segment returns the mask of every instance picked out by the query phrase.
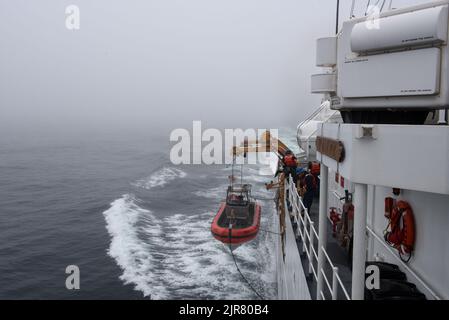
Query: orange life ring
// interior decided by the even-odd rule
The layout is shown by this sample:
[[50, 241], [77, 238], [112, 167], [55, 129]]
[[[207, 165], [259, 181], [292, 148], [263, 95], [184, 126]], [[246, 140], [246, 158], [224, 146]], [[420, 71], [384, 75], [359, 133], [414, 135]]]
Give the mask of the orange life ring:
[[400, 200], [396, 201], [392, 198], [389, 197], [385, 199], [385, 217], [390, 220], [384, 233], [384, 237], [386, 242], [398, 250], [400, 256], [403, 261], [408, 262], [410, 259], [414, 249], [415, 239], [415, 222], [412, 208], [408, 202]]

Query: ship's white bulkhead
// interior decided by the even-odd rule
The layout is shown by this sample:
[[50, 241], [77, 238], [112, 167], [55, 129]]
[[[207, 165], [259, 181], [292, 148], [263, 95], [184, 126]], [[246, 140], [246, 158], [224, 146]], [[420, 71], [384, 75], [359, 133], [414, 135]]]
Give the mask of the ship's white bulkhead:
[[[344, 195], [345, 188], [353, 193], [354, 199], [358, 196], [354, 189], [354, 183], [367, 185], [367, 227], [376, 234], [367, 232], [366, 260], [381, 260], [399, 265], [407, 274], [409, 281], [414, 282], [429, 299], [438, 298], [449, 299], [449, 249], [448, 244], [449, 207], [449, 126], [418, 126], [343, 124], [333, 124], [327, 123], [322, 125], [319, 135], [341, 141], [345, 148], [346, 158], [341, 164], [318, 152], [317, 159], [330, 170], [329, 177], [328, 201], [329, 207], [336, 206], [336, 195]], [[413, 256], [405, 269], [398, 257], [397, 251], [393, 248], [387, 249], [383, 240], [383, 232], [387, 225], [387, 220], [384, 216], [384, 198], [393, 197], [392, 188], [401, 188], [401, 194], [395, 198], [407, 201], [412, 207], [414, 213], [416, 228], [416, 245]], [[334, 181], [336, 172], [344, 179], [344, 187]], [[364, 136], [363, 132], [371, 132], [370, 136]]]
[[[336, 193], [344, 196], [344, 188], [353, 193], [355, 211], [354, 226], [354, 260], [352, 284], [352, 298], [363, 299], [364, 277], [363, 269], [365, 260], [380, 260], [396, 264], [407, 274], [408, 281], [413, 282], [430, 299], [449, 299], [449, 191], [449, 125], [415, 125], [346, 123], [321, 123], [316, 135], [343, 143], [345, 156], [340, 163], [317, 151], [316, 157], [321, 163], [327, 177], [328, 196], [326, 201], [320, 202], [320, 224], [322, 204], [329, 215], [329, 206], [335, 205]], [[449, 1], [435, 1], [424, 4], [385, 12], [376, 17], [364, 17], [345, 21], [338, 36], [319, 39], [317, 43], [317, 65], [327, 70], [312, 77], [312, 92], [324, 94], [329, 100], [333, 109], [344, 111], [365, 110], [369, 112], [380, 110], [436, 110], [449, 108], [449, 65], [448, 32]], [[382, 236], [388, 222], [384, 215], [386, 197], [394, 197], [408, 202], [413, 210], [416, 227], [415, 248], [411, 260], [407, 263], [401, 262], [395, 249], [387, 246]], [[334, 182], [336, 172], [345, 179], [345, 188]], [[401, 188], [400, 196], [394, 196], [391, 188]]]

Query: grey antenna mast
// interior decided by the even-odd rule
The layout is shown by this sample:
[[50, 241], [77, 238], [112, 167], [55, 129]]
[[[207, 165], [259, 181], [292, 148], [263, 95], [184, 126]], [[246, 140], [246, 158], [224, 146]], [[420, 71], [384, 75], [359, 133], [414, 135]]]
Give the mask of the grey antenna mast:
[[365, 12], [365, 14], [363, 15], [367, 16], [367, 14], [371, 1], [372, 0], [368, 0]]
[[337, 0], [336, 16], [336, 23], [335, 34], [338, 34], [339, 24], [339, 14], [340, 4], [340, 0]]
[[356, 0], [352, 0], [351, 10], [350, 13], [350, 17], [349, 17], [350, 19], [354, 18], [355, 1]]

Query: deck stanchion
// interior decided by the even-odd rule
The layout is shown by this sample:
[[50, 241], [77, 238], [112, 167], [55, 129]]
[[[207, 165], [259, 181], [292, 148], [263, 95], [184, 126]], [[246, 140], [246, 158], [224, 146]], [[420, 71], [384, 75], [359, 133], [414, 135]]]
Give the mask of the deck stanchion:
[[445, 109], [441, 109], [443, 110], [439, 110], [438, 115], [438, 124], [443, 125], [443, 124], [447, 124], [447, 110]]
[[303, 217], [303, 238], [302, 253], [304, 253], [306, 252], [307, 238], [307, 216], [306, 212], [307, 212], [305, 209], [305, 213]]
[[321, 271], [324, 267], [325, 259], [323, 248], [326, 249], [327, 239], [327, 216], [328, 204], [327, 200], [328, 190], [328, 167], [321, 163], [320, 174], [320, 185], [319, 218], [319, 226], [318, 257], [317, 272], [318, 276], [317, 283], [317, 300], [321, 300], [321, 292], [323, 288], [323, 276]]
[[352, 282], [352, 300], [364, 300], [365, 276], [366, 248], [366, 228], [367, 206], [367, 187], [366, 185], [355, 183], [354, 206], [354, 212], [353, 247], [353, 259]]
[[313, 233], [314, 226], [314, 222], [312, 221], [310, 222], [309, 231], [310, 238], [309, 241], [309, 256], [310, 254], [309, 261], [309, 271], [308, 269], [309, 275], [312, 274], [313, 271], [312, 266], [313, 268], [314, 257], [313, 253], [314, 235], [314, 231]]
[[338, 272], [338, 267], [333, 267], [332, 287], [332, 300], [337, 300], [338, 296], [338, 284], [337, 280]]

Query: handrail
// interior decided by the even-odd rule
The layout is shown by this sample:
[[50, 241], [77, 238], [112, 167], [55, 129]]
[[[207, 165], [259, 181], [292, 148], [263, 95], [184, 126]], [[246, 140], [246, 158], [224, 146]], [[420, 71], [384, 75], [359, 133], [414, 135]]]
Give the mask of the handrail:
[[[331, 115], [326, 118], [325, 117], [325, 121], [324, 119], [323, 122], [327, 122], [330, 119], [338, 112], [339, 112], [338, 110], [334, 110]], [[307, 141], [320, 129], [319, 128], [315, 129], [309, 136], [308, 135], [305, 141]]]
[[[314, 118], [322, 111], [326, 108], [327, 108], [327, 105], [323, 103], [313, 115], [300, 123], [297, 127], [296, 137], [297, 139], [297, 143], [300, 149], [302, 149], [306, 154], [308, 159], [309, 155], [309, 148], [305, 148], [308, 150], [303, 150], [301, 147], [300, 130], [304, 125], [308, 123]], [[318, 126], [315, 130], [304, 139], [304, 142], [309, 143], [312, 136], [316, 135], [319, 129], [319, 127]], [[323, 122], [328, 122], [333, 116], [339, 112], [338, 110], [334, 110], [331, 114], [324, 119]]]
[[323, 291], [320, 291], [320, 294], [323, 300], [325, 300], [325, 297]]
[[[340, 286], [347, 300], [351, 299], [338, 273], [338, 269], [332, 262], [324, 247], [319, 248], [324, 254], [332, 269], [332, 286], [328, 278], [325, 274], [324, 268], [317, 270], [314, 266], [314, 261], [318, 261], [318, 254], [314, 247], [315, 240], [319, 240], [319, 236], [314, 226], [314, 223], [311, 218], [307, 209], [298, 193], [291, 176], [290, 175], [288, 180], [286, 179], [285, 187], [286, 195], [288, 193], [288, 197], [293, 213], [294, 220], [297, 225], [297, 236], [300, 237], [303, 244], [303, 251], [306, 255], [309, 261], [309, 274], [312, 273], [316, 281], [318, 278], [318, 274], [322, 273], [327, 286], [334, 300], [337, 299], [338, 286], [339, 288]], [[325, 299], [324, 293], [320, 291], [322, 298]], [[301, 213], [301, 207], [304, 211], [304, 217]], [[306, 227], [308, 221], [309, 228]], [[307, 241], [309, 245], [307, 247]]]
[[324, 103], [321, 103], [319, 107], [306, 118], [301, 122], [298, 124], [297, 129], [301, 127], [304, 124], [311, 121], [311, 119], [312, 119], [322, 111], [326, 106]]
[[[351, 300], [349, 295], [346, 289], [343, 284], [341, 279], [338, 274], [337, 274], [336, 278], [340, 285], [345, 295], [348, 300]], [[324, 248], [325, 247], [321, 247], [322, 250], [324, 254], [332, 269], [338, 268], [336, 267], [335, 267], [330, 258], [328, 254]]]
[[[310, 228], [311, 231], [307, 231], [306, 227], [302, 232], [300, 227], [297, 229], [301, 239], [309, 239], [309, 243], [312, 244], [311, 240], [312, 238], [311, 234], [315, 233], [313, 225], [313, 221], [311, 221]], [[313, 259], [312, 254], [318, 260], [318, 256], [313, 246], [314, 245], [309, 245], [309, 250], [304, 244], [303, 248], [303, 252], [305, 252], [309, 260]], [[315, 268], [312, 262], [309, 262], [309, 273], [312, 273], [315, 279], [317, 280], [318, 276]], [[300, 221], [305, 227], [305, 219], [299, 214], [299, 221], [298, 220], [298, 216], [294, 214], [294, 218], [298, 226], [300, 225]], [[289, 186], [289, 197], [290, 203], [294, 205], [299, 212], [299, 208], [297, 205], [292, 199], [292, 191]], [[302, 202], [299, 203], [303, 206]], [[310, 219], [307, 214], [306, 219], [307, 217]], [[307, 209], [306, 210], [307, 213]]]
[[[313, 242], [320, 239], [307, 209], [298, 193], [291, 175], [284, 186], [289, 195], [288, 199], [292, 206], [294, 219], [297, 224], [297, 236], [299, 236], [303, 245], [303, 249], [309, 261], [309, 273], [312, 273], [316, 281], [319, 273], [323, 273], [323, 278], [327, 287], [332, 295], [332, 299], [336, 299], [339, 286], [342, 290], [347, 300], [351, 300], [350, 296], [343, 283], [338, 273], [338, 267], [335, 266], [323, 245], [320, 249], [324, 253], [325, 261], [327, 261], [332, 270], [332, 286], [326, 274], [323, 266], [319, 271], [314, 266], [314, 261], [318, 261], [318, 255]], [[429, 287], [410, 267], [406, 265], [384, 241], [367, 225], [366, 230], [373, 236], [375, 240], [381, 243], [387, 250], [401, 265], [410, 275], [414, 277], [431, 296], [437, 300], [443, 299]], [[340, 195], [334, 189], [333, 195], [342, 202]], [[325, 300], [325, 295], [321, 290], [320, 295]], [[303, 216], [301, 213], [302, 209], [304, 212]], [[305, 227], [308, 223], [308, 228]]]
[[330, 284], [324, 271], [324, 269], [322, 269], [320, 270], [322, 275], [323, 275], [323, 279], [324, 279], [327, 286], [330, 292], [334, 291], [333, 290], [331, 285]]
[[320, 107], [315, 110], [312, 114], [297, 125], [297, 130], [296, 134], [298, 146], [300, 145], [299, 136], [299, 131], [301, 127], [305, 124], [309, 122], [315, 117], [326, 107], [325, 103], [321, 103]]
[[315, 259], [318, 259], [318, 254], [313, 246], [312, 245], [312, 249]]
[[335, 190], [332, 192], [333, 194], [340, 202], [344, 203], [343, 199], [342, 201], [342, 196], [338, 194], [336, 190]]

